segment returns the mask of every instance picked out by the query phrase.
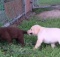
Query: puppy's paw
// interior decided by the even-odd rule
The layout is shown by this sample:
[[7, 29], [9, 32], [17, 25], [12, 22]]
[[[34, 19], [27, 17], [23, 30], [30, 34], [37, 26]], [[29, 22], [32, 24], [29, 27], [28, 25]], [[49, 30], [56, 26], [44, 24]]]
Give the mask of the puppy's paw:
[[33, 50], [38, 50], [40, 48], [35, 48], [34, 46]]
[[33, 49], [34, 50], [36, 50], [35, 46]]

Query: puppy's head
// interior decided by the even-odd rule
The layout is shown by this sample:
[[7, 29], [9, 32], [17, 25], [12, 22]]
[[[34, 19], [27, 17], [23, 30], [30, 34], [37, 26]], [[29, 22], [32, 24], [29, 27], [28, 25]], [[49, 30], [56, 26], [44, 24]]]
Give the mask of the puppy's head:
[[40, 26], [39, 25], [35, 25], [31, 27], [29, 31], [28, 29], [28, 34], [31, 35], [37, 35], [38, 34], [40, 30]]

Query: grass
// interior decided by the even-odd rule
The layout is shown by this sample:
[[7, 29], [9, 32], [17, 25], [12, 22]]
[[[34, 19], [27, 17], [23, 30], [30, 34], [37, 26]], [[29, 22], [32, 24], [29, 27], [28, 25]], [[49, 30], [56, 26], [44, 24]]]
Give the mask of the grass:
[[4, 10], [4, 0], [0, 0], [0, 10]]
[[4, 10], [4, 5], [2, 4], [0, 4], [0, 10]]
[[37, 14], [41, 13], [42, 12], [52, 10], [52, 8], [38, 8], [31, 10]]
[[60, 0], [39, 0], [36, 2], [40, 5], [51, 5], [60, 4]]
[[[43, 43], [41, 47], [43, 48], [41, 50], [40, 48], [36, 50], [33, 50], [33, 48], [36, 42], [37, 37], [34, 36], [24, 35], [25, 43], [26, 45], [23, 47], [20, 46], [20, 44], [16, 43], [15, 39], [11, 45], [10, 45], [6, 42], [0, 42], [0, 57], [59, 57], [60, 55], [60, 46], [58, 46], [53, 49], [52, 49], [50, 45], [44, 44]], [[38, 24], [42, 26], [49, 27], [59, 27], [60, 29], [60, 19], [51, 19], [43, 20], [36, 18], [38, 17], [32, 16], [34, 17], [31, 17], [29, 21], [25, 20], [20, 24], [22, 25], [17, 26], [20, 28], [24, 30], [28, 30], [32, 25]]]
[[4, 10], [4, 4], [3, 0], [1, 1], [0, 2], [0, 10]]

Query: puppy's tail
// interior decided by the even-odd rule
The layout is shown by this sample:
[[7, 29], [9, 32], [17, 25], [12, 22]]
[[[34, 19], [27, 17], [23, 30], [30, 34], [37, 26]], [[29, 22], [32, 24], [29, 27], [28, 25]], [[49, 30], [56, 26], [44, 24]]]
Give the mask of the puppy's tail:
[[23, 34], [28, 34], [26, 33], [28, 32], [23, 30]]

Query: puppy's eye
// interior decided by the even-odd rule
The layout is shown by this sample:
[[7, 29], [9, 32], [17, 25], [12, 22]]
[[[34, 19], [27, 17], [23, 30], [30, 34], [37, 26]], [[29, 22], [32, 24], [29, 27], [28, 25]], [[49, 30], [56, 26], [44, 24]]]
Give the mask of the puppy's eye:
[[31, 28], [31, 30], [32, 30], [32, 29]]

